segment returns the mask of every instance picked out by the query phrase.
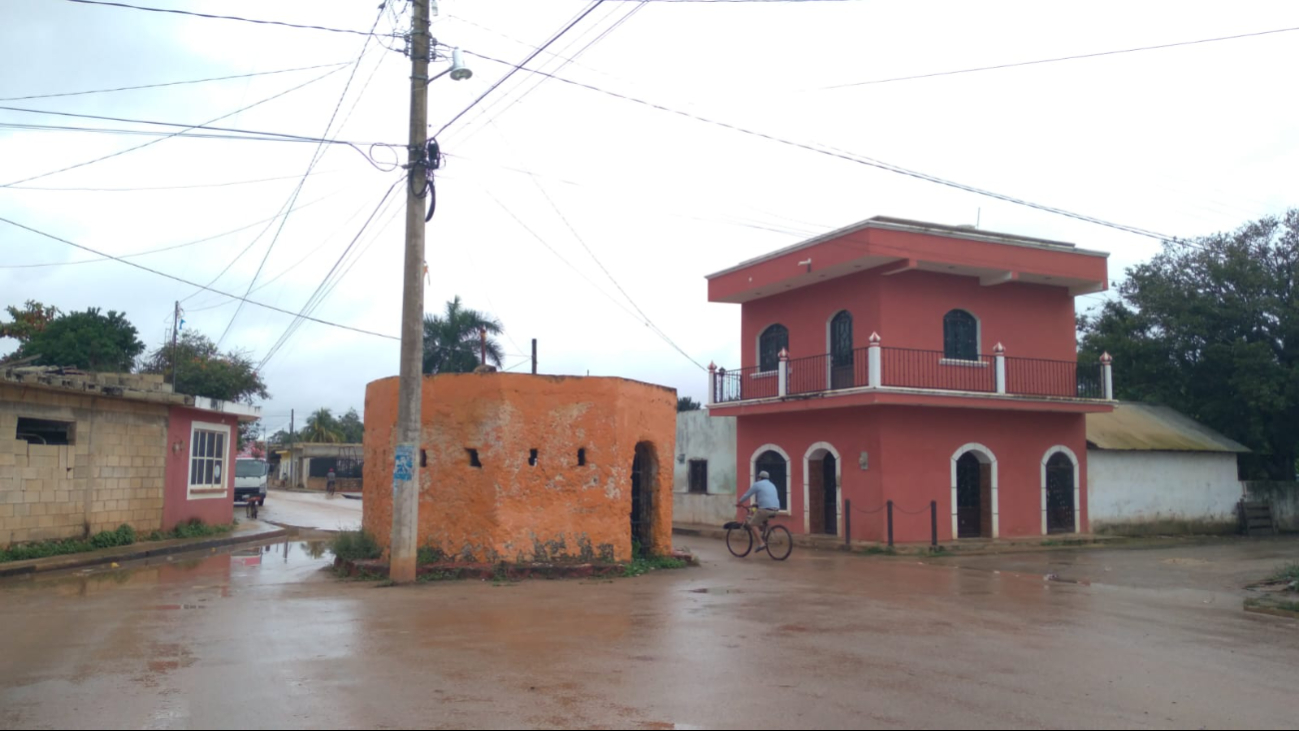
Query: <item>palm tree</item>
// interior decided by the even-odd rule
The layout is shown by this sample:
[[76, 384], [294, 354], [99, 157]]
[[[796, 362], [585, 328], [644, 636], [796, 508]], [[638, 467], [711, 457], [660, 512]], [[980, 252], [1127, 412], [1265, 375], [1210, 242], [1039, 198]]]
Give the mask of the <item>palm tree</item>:
[[[486, 313], [463, 307], [460, 297], [456, 296], [453, 300], [447, 302], [445, 313], [441, 315], [424, 315], [424, 339], [423, 370], [424, 374], [472, 372], [480, 363], [481, 345], [481, 331], [485, 329], [489, 336], [499, 335], [504, 331], [501, 323]], [[488, 336], [486, 346], [487, 362], [500, 366], [504, 354], [500, 345], [494, 338]]]
[[299, 436], [304, 442], [331, 443], [338, 443], [343, 441], [343, 436], [329, 408], [321, 408], [309, 416], [304, 427]]

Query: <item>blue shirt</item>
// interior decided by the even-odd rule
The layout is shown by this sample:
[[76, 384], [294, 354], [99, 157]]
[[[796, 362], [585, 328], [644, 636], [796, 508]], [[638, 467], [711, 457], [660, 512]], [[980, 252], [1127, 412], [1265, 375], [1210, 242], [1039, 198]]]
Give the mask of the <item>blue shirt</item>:
[[756, 497], [757, 507], [766, 510], [781, 510], [776, 486], [768, 480], [764, 479], [757, 481], [737, 502], [743, 502], [752, 497]]

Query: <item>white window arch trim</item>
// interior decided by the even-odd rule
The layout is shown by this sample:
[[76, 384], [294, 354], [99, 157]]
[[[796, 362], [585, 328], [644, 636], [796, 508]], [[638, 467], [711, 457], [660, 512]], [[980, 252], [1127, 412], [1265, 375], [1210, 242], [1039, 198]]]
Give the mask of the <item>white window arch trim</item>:
[[811, 445], [805, 453], [803, 460], [803, 513], [804, 533], [811, 534], [809, 508], [810, 502], [810, 461], [819, 453], [829, 454], [835, 457], [836, 507], [836, 535], [843, 536], [843, 500], [842, 477], [842, 460], [839, 453], [830, 443], [822, 441]]
[[792, 496], [789, 485], [791, 474], [791, 461], [787, 452], [778, 445], [769, 443], [760, 447], [752, 453], [750, 461], [750, 485], [757, 483], [757, 469], [756, 462], [759, 456], [767, 451], [772, 451], [781, 455], [786, 462], [786, 476], [784, 489], [786, 498], [785, 503], [788, 509], [780, 511], [780, 515], [792, 515]]
[[[190, 440], [187, 446], [186, 479], [188, 500], [217, 499], [229, 499], [230, 470], [233, 466], [234, 445], [232, 438], [232, 427], [227, 424], [195, 421], [191, 425]], [[216, 487], [206, 484], [194, 484], [193, 479], [193, 465], [195, 458], [193, 451], [195, 439], [200, 432], [210, 432], [224, 435], [224, 453], [220, 458], [221, 471], [220, 486]]]
[[1080, 501], [1081, 492], [1080, 487], [1080, 465], [1077, 455], [1066, 445], [1056, 445], [1047, 449], [1041, 461], [1041, 532], [1044, 536], [1048, 534], [1047, 467], [1050, 460], [1057, 453], [1066, 455], [1073, 465], [1074, 503], [1074, 533], [1081, 533], [1081, 519], [1082, 507]]
[[967, 443], [956, 450], [953, 454], [950, 461], [950, 470], [951, 482], [950, 499], [952, 540], [956, 540], [959, 534], [958, 517], [957, 476], [957, 463], [961, 456], [968, 452], [972, 452], [981, 457], [980, 461], [985, 464], [990, 464], [991, 482], [992, 539], [999, 538], [999, 489], [998, 464], [994, 453], [987, 447], [979, 443]]

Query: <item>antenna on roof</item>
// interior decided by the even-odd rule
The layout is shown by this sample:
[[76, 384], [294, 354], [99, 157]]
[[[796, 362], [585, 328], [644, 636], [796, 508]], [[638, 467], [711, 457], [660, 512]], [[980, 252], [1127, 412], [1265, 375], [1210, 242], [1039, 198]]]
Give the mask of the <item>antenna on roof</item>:
[[975, 228], [979, 228], [981, 221], [981, 207], [977, 208]]

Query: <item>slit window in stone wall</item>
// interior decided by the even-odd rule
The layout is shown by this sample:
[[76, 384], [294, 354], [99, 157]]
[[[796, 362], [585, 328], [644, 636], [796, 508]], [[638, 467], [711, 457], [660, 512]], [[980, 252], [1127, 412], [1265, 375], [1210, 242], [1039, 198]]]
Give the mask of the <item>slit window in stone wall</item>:
[[538, 449], [531, 449], [529, 459], [528, 461], [530, 466], [536, 466], [538, 459]]
[[70, 445], [75, 444], [75, 422], [19, 417], [15, 436], [16, 440], [26, 440], [29, 444], [52, 445]]
[[469, 457], [470, 466], [481, 469], [482, 465], [479, 459], [478, 450], [471, 448], [467, 448], [466, 451]]
[[577, 454], [577, 462], [578, 466], [586, 466], [586, 452], [585, 448], [579, 448]]

